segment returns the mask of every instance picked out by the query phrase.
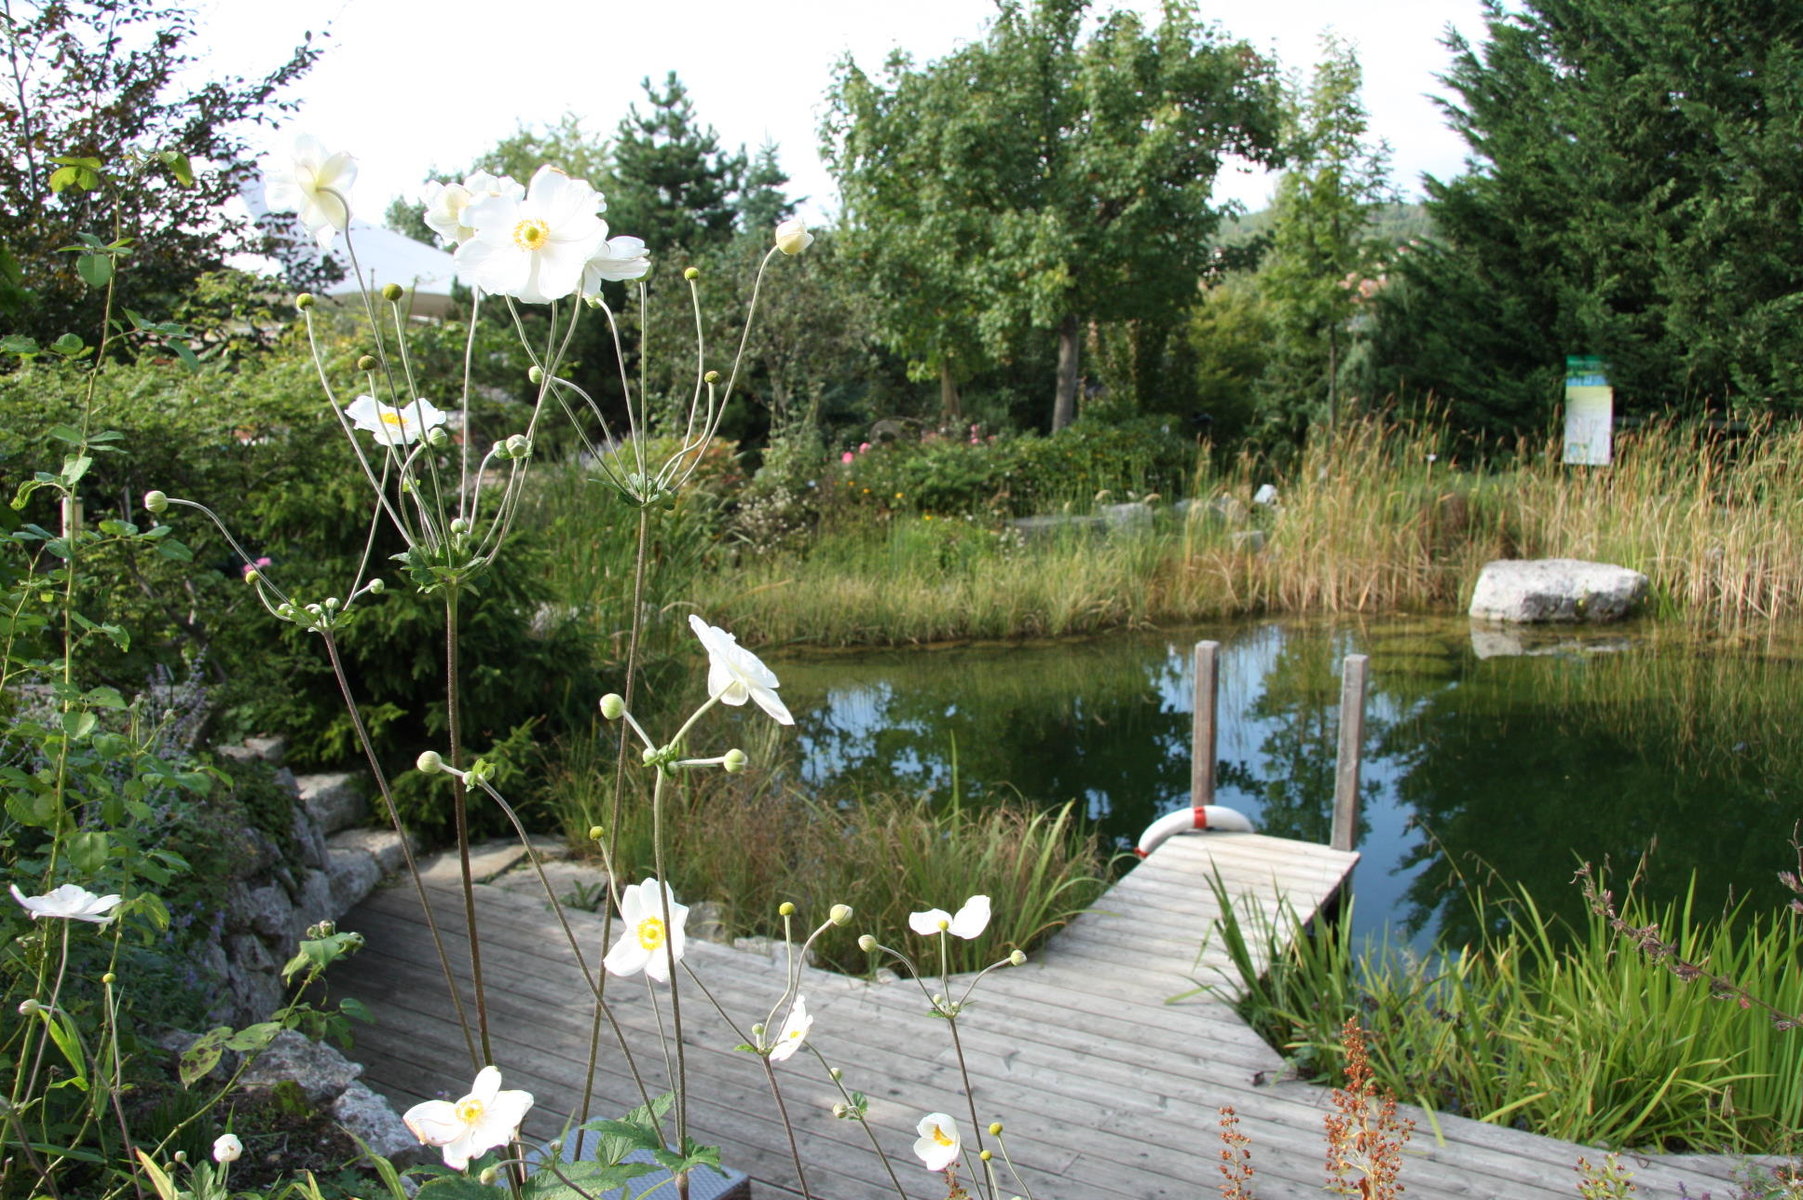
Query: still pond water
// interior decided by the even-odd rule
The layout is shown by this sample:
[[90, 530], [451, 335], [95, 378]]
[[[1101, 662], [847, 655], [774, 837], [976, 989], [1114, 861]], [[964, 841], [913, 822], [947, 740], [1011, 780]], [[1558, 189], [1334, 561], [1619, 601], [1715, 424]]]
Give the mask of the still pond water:
[[1053, 807], [1072, 799], [1115, 845], [1128, 848], [1153, 818], [1187, 803], [1195, 641], [1221, 642], [1217, 801], [1242, 811], [1265, 833], [1325, 843], [1330, 829], [1341, 659], [1354, 652], [1371, 657], [1354, 928], [1425, 948], [1437, 936], [1456, 945], [1475, 929], [1464, 887], [1498, 881], [1525, 886], [1543, 905], [1577, 918], [1583, 909], [1571, 876], [1581, 861], [1610, 862], [1621, 876], [1648, 855], [1647, 894], [1677, 896], [1693, 876], [1709, 910], [1732, 895], [1769, 908], [1784, 903], [1775, 872], [1797, 868], [1792, 832], [1803, 811], [1803, 628], [1703, 637], [1651, 623], [1511, 645], [1482, 637], [1464, 619], [1415, 618], [1360, 622], [1245, 622], [1071, 642], [772, 658], [797, 721], [806, 778], [950, 794], [954, 782], [967, 799], [1015, 793]]

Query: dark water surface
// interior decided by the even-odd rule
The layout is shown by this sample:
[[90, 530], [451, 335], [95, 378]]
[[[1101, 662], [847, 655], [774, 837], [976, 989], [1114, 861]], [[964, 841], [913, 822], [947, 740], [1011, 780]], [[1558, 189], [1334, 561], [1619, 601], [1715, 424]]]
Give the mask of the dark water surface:
[[1519, 643], [1475, 633], [1467, 620], [1432, 617], [1359, 622], [1257, 621], [1068, 642], [771, 658], [797, 722], [807, 778], [950, 794], [955, 779], [966, 799], [1014, 793], [1051, 807], [1073, 799], [1116, 845], [1129, 846], [1155, 817], [1188, 803], [1193, 644], [1204, 637], [1222, 643], [1217, 800], [1247, 814], [1262, 832], [1324, 843], [1329, 837], [1342, 656], [1370, 655], [1359, 866], [1354, 878], [1356, 928], [1425, 946], [1438, 934], [1456, 945], [1475, 928], [1464, 886], [1499, 881], [1526, 886], [1543, 906], [1577, 917], [1582, 904], [1570, 878], [1580, 861], [1611, 862], [1621, 876], [1650, 850], [1646, 894], [1677, 896], [1695, 872], [1704, 912], [1737, 895], [1771, 908], [1785, 901], [1775, 873], [1798, 867], [1792, 832], [1803, 810], [1803, 629], [1788, 627], [1705, 637], [1652, 623]]

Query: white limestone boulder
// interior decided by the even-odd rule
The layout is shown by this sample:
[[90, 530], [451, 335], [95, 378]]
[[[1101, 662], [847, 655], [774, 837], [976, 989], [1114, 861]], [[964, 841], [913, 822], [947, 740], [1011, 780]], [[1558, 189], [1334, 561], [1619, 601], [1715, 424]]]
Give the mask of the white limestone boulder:
[[1570, 559], [1496, 560], [1484, 566], [1472, 597], [1468, 614], [1474, 619], [1512, 623], [1569, 622], [1603, 622], [1617, 620], [1629, 614], [1647, 596], [1648, 578], [1637, 571], [1615, 565]]

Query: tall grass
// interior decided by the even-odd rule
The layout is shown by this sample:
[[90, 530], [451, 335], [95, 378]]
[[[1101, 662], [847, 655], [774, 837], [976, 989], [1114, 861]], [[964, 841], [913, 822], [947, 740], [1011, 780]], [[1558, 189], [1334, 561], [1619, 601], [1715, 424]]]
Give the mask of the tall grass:
[[[1349, 920], [1311, 933], [1285, 913], [1259, 935], [1281, 932], [1291, 943], [1263, 971], [1243, 949], [1248, 931], [1229, 904], [1218, 932], [1236, 965], [1239, 1009], [1262, 1034], [1306, 1070], [1336, 1079], [1343, 1066], [1339, 1034], [1345, 1020], [1356, 1015], [1371, 1033], [1370, 1056], [1379, 1085], [1418, 1105], [1584, 1143], [1674, 1150], [1767, 1153], [1782, 1149], [1803, 1126], [1803, 1036], [1711, 995], [1707, 984], [1686, 982], [1621, 940], [1598, 915], [1573, 932], [1542, 913], [1525, 892], [1511, 892], [1503, 903], [1478, 902], [1485, 941], [1425, 960], [1352, 944]], [[1790, 911], [1750, 916], [1744, 909], [1704, 920], [1687, 900], [1633, 920], [1654, 922], [1691, 957], [1789, 1012], [1803, 1006], [1803, 923]]]
[[[834, 903], [851, 904], [857, 916], [849, 927], [829, 931], [815, 946], [825, 964], [854, 974], [869, 968], [855, 942], [868, 931], [886, 944], [908, 949], [907, 914], [931, 908], [955, 909], [974, 893], [1004, 898], [983, 936], [951, 946], [953, 971], [981, 969], [1017, 948], [1030, 949], [1089, 905], [1107, 885], [1110, 864], [1097, 833], [1078, 819], [1071, 806], [1037, 811], [1021, 802], [962, 804], [956, 799], [884, 794], [823, 797], [793, 785], [781, 771], [701, 775], [666, 799], [666, 863], [677, 894], [716, 902], [728, 934], [780, 935], [779, 904], [793, 901], [804, 920], [820, 921]], [[597, 738], [568, 745], [553, 780], [553, 806], [572, 840], [579, 840], [611, 810], [612, 752]], [[633, 794], [624, 805], [614, 864], [624, 880], [636, 880], [652, 873], [650, 796]], [[771, 761], [775, 747], [746, 747], [756, 761]]]

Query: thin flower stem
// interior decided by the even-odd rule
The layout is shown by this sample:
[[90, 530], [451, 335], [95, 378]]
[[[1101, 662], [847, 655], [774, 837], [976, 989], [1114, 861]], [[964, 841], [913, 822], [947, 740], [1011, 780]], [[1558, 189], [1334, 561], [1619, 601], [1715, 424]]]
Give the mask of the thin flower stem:
[[[975, 1105], [974, 1096], [957, 1026], [957, 1017], [955, 1013], [948, 1015], [947, 1020], [963, 1084], [973, 1128], [973, 1135], [979, 1156], [984, 1149], [983, 1136], [983, 1127], [980, 1123]], [[995, 1192], [992, 1179], [987, 1187], [992, 1200]]]
[[[493, 1063], [493, 1056], [480, 954], [480, 943], [474, 896], [467, 805], [467, 788], [463, 777], [453, 775], [453, 806], [455, 834], [458, 847], [466, 929], [471, 961], [471, 973], [481, 1053], [481, 1064]], [[458, 642], [458, 588], [450, 584], [445, 592], [446, 635], [447, 722], [451, 767], [461, 769], [461, 717]]]
[[[856, 1122], [862, 1127], [901, 1200], [908, 1200], [907, 1194], [894, 1170], [888, 1157], [867, 1120], [860, 1116]], [[810, 1041], [805, 1048], [811, 1051], [839, 1092], [844, 1103], [851, 1107], [855, 1102], [853, 1096], [816, 1046]]]
[[[678, 1153], [687, 1155], [687, 1116], [686, 1060], [682, 1026], [679, 983], [676, 971], [673, 938], [666, 935], [663, 946], [668, 965], [672, 1029], [675, 1045], [675, 1066], [672, 1081], [676, 1097], [676, 1130]], [[662, 826], [663, 798], [668, 776], [660, 768], [656, 774], [653, 793], [653, 856], [661, 893], [662, 918], [666, 932], [673, 928], [671, 913], [672, 893], [665, 870], [665, 840]], [[686, 1172], [678, 1176], [678, 1192], [681, 1200], [688, 1200], [688, 1178]]]
[[800, 1189], [804, 1198], [812, 1200], [812, 1194], [807, 1181], [792, 1122], [788, 1114], [772, 1063], [767, 1053], [760, 1057], [772, 1096], [776, 1103], [780, 1119], [786, 1134]]
[[392, 825], [398, 835], [407, 872], [416, 892], [474, 1070], [481, 1067], [467, 1014], [450, 962], [443, 937], [439, 929], [414, 856], [410, 839], [395, 804], [390, 786], [361, 715], [360, 708], [353, 693], [332, 630], [322, 631], [322, 638], [358, 741], [363, 750]]

